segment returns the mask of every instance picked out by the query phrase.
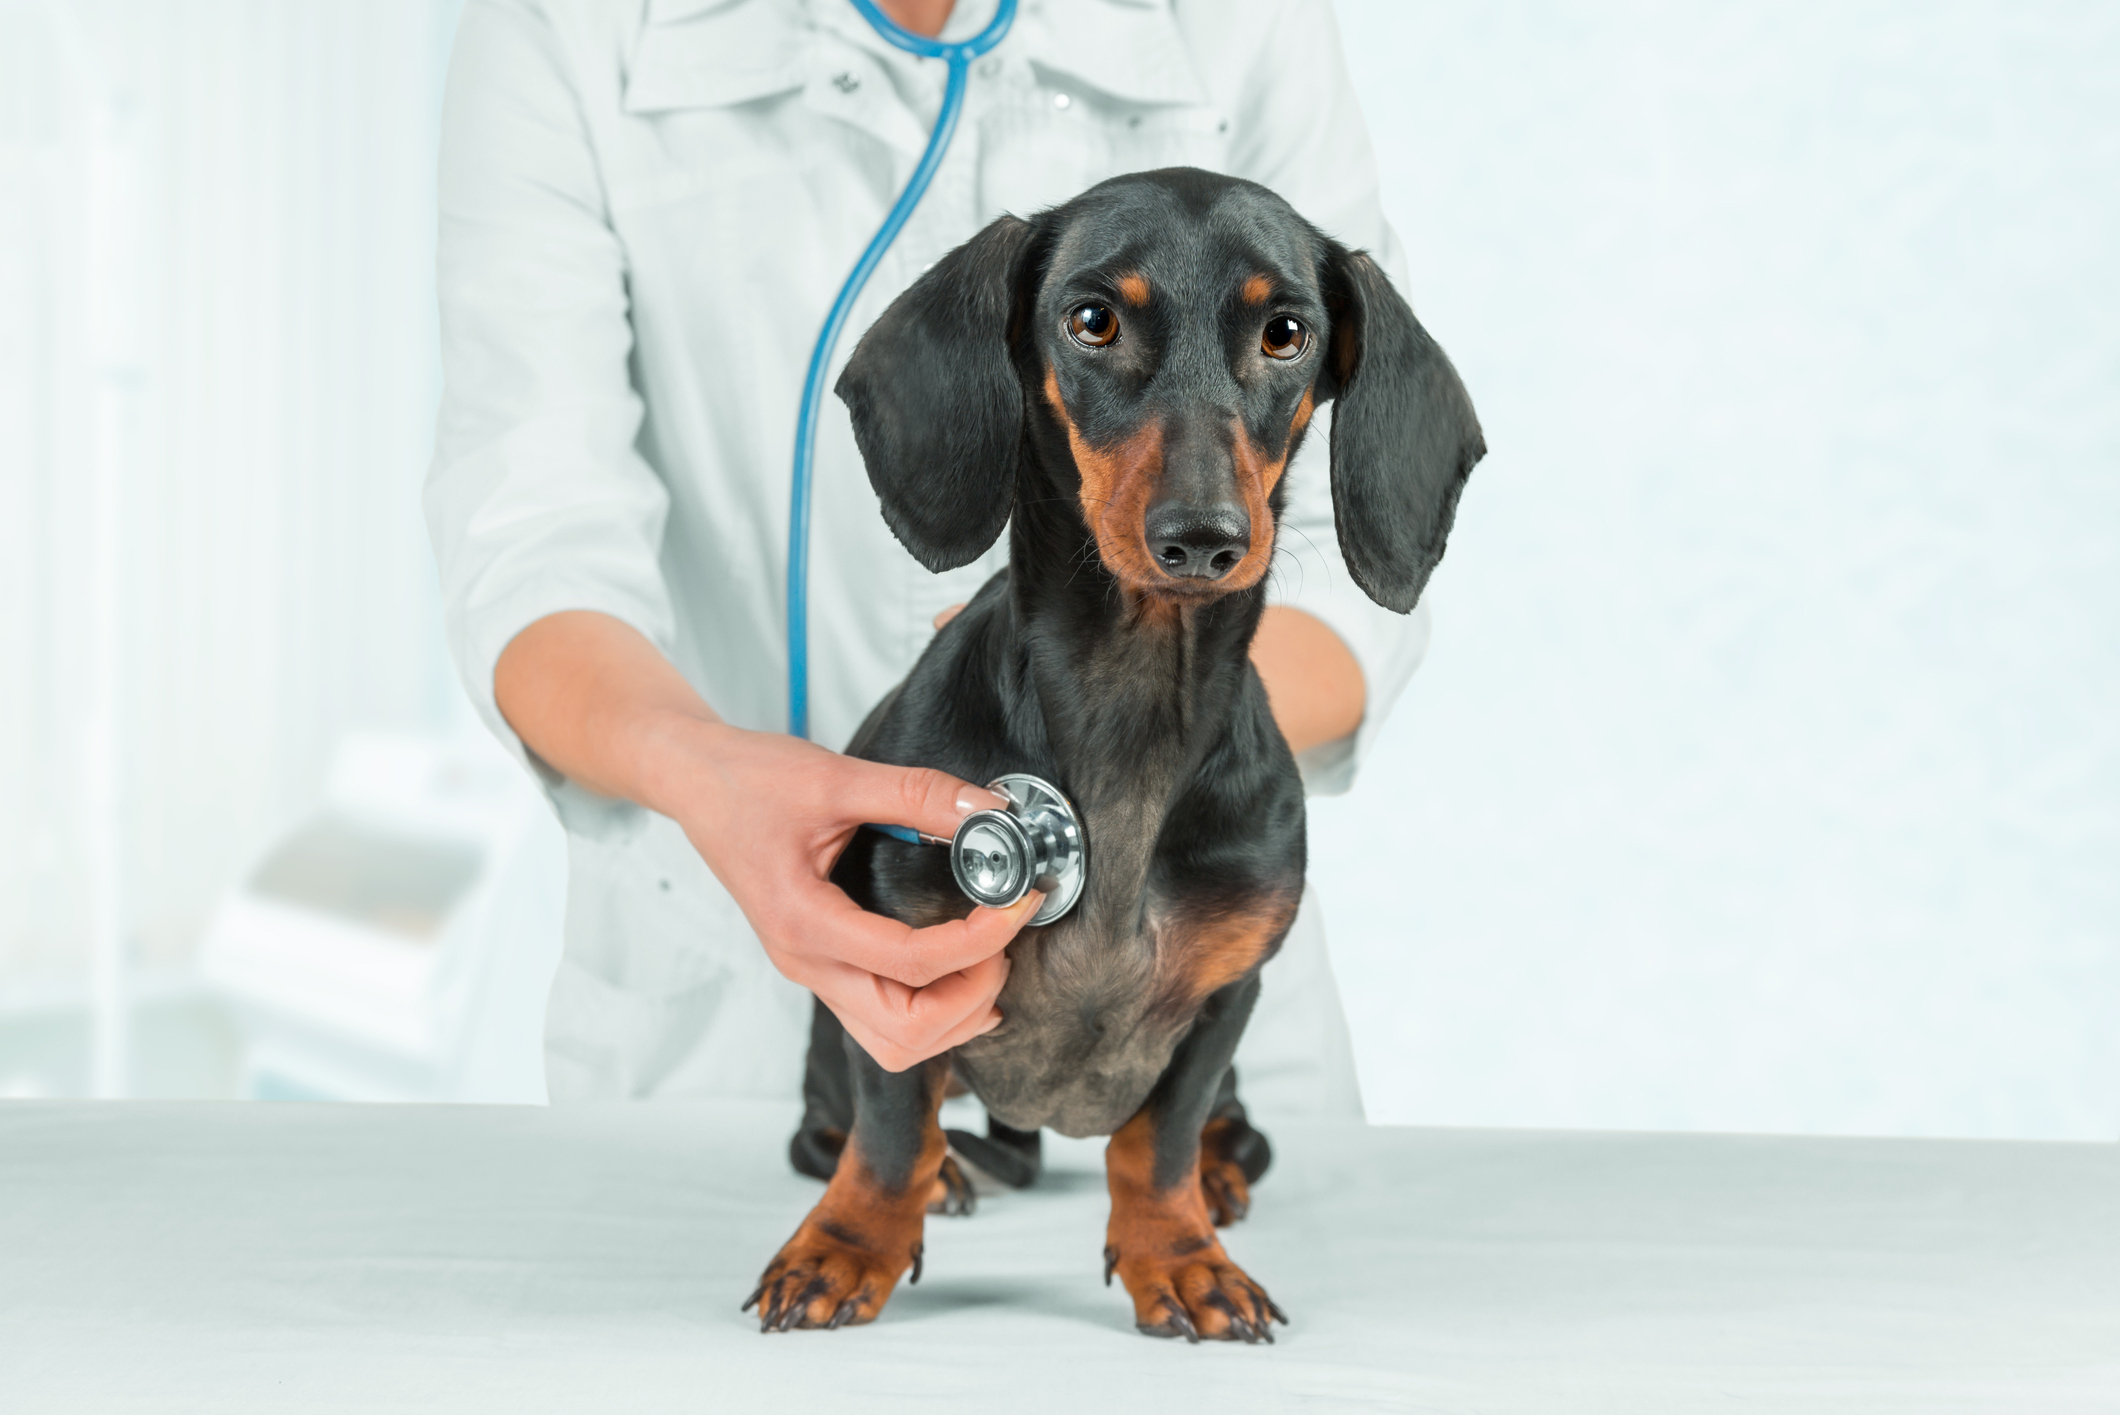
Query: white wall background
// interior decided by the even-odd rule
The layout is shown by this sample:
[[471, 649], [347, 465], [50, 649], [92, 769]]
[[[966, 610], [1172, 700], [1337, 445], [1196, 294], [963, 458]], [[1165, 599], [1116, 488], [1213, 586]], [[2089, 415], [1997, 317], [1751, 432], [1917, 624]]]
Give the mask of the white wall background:
[[[79, 973], [92, 927], [99, 835], [86, 782], [103, 772], [118, 780], [126, 941], [142, 964], [182, 965], [213, 902], [263, 846], [313, 804], [333, 745], [349, 726], [442, 727], [455, 709], [418, 499], [438, 384], [432, 315], [433, 135], [452, 4], [442, 0], [73, 0], [47, 5], [8, 0], [0, 8], [0, 670], [0, 994]], [[114, 385], [118, 427], [115, 575], [121, 719], [113, 754], [94, 729], [98, 517], [92, 500], [102, 402]]]
[[2120, 177], [2120, 11], [2098, 3], [1446, 5], [1340, 0], [1349, 56], [1378, 142], [1388, 208], [1411, 250], [1416, 305], [1468, 378], [1494, 450], [1475, 476], [1433, 594], [1438, 626], [1432, 654], [1353, 798], [1314, 811], [1314, 842], [1375, 1119], [1423, 1122], [2098, 1138], [2120, 1135]]
[[[2093, 3], [1476, 5], [1340, 0], [1350, 59], [1376, 134], [1387, 203], [1411, 250], [1417, 306], [1466, 373], [1495, 450], [1476, 476], [1435, 590], [1436, 647], [1353, 798], [1316, 805], [1313, 844], [1374, 1118], [1396, 1121], [2112, 1138], [2120, 1129], [2120, 712], [2120, 336], [2112, 253], [2120, 250], [2120, 13]], [[118, 758], [126, 946], [149, 965], [183, 966], [207, 908], [259, 848], [314, 804], [332, 743], [357, 726], [447, 730], [460, 719], [439, 644], [416, 498], [435, 398], [430, 272], [432, 126], [453, 0], [0, 1], [0, 991], [85, 969], [99, 846], [82, 787], [93, 775], [96, 400], [123, 411]], [[125, 301], [86, 274], [89, 172], [117, 170], [141, 267]], [[122, 313], [118, 359], [86, 338], [96, 300]]]

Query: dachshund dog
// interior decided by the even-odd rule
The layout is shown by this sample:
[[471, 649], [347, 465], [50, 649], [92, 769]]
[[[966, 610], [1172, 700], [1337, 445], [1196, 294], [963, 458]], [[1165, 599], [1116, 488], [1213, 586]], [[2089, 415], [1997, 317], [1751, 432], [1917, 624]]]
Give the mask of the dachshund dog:
[[[887, 1073], [817, 1005], [795, 1165], [830, 1184], [752, 1295], [767, 1331], [873, 1320], [906, 1270], [919, 1277], [925, 1213], [968, 1210], [971, 1190], [948, 1150], [1017, 1185], [1036, 1175], [1040, 1127], [1071, 1136], [1109, 1135], [1106, 1276], [1122, 1279], [1143, 1333], [1258, 1342], [1285, 1315], [1225, 1253], [1215, 1227], [1242, 1215], [1269, 1151], [1233, 1096], [1232, 1060], [1270, 959], [1295, 918], [1305, 874], [1305, 809], [1297, 768], [1247, 654], [1263, 610], [1288, 465], [1318, 404], [1333, 400], [1330, 473], [1338, 539], [1351, 577], [1380, 605], [1409, 612], [1441, 555], [1463, 486], [1486, 447], [1470, 399], [1450, 363], [1370, 257], [1332, 241], [1266, 188], [1191, 168], [1116, 177], [1029, 221], [1003, 216], [929, 270], [867, 331], [837, 385], [887, 522], [911, 554], [935, 572], [971, 563], [1008, 527], [1010, 558], [863, 723], [847, 751], [882, 763], [936, 767], [976, 784], [1023, 771], [1057, 784], [1082, 815], [1090, 872], [1075, 910], [1012, 941], [999, 1027], [923, 1065]], [[858, 831], [832, 878], [863, 906], [919, 927], [969, 913], [943, 850]], [[992, 1119], [988, 1137], [943, 1133], [937, 1112], [953, 1079], [978, 1095]]]

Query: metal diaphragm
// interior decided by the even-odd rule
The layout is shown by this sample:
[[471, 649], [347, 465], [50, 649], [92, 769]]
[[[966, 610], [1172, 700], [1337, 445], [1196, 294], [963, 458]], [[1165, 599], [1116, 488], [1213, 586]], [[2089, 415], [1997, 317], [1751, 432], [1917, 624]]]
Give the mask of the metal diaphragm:
[[990, 782], [989, 789], [1007, 798], [1008, 808], [975, 812], [962, 821], [951, 842], [951, 869], [962, 892], [979, 904], [1001, 909], [1013, 904], [1034, 887], [1046, 896], [1029, 923], [1042, 926], [1064, 916], [1078, 901], [1086, 875], [1086, 847], [1080, 822], [1071, 804], [1054, 786], [1034, 776], [1013, 773]]

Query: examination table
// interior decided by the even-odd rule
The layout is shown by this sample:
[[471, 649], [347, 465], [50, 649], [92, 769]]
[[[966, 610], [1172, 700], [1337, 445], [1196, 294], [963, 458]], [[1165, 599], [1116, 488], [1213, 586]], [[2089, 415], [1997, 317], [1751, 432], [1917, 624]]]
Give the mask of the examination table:
[[1273, 1125], [1276, 1162], [1228, 1247], [1294, 1317], [1273, 1348], [1163, 1342], [1136, 1335], [1124, 1291], [1099, 1283], [1106, 1201], [1098, 1143], [1049, 1140], [1047, 1174], [1035, 1191], [988, 1196], [970, 1219], [929, 1219], [924, 1277], [868, 1328], [763, 1336], [737, 1305], [821, 1190], [786, 1167], [792, 1107], [721, 1104], [554, 1108], [0, 1102], [0, 1412], [68, 1411], [924, 1412], [1389, 1410], [1457, 1412], [2120, 1412], [2120, 1147]]

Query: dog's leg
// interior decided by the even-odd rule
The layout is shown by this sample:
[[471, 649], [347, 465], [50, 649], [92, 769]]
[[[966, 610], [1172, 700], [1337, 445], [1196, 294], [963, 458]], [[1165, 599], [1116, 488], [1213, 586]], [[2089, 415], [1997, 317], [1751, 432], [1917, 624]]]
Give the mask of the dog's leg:
[[1105, 1255], [1107, 1283], [1116, 1271], [1133, 1300], [1138, 1330], [1158, 1336], [1271, 1342], [1270, 1323], [1286, 1319], [1261, 1287], [1228, 1259], [1215, 1233], [1201, 1175], [1203, 1131], [1259, 990], [1256, 975], [1214, 993], [1141, 1110], [1113, 1136], [1107, 1151], [1107, 1172], [1112, 1204]]
[[1235, 1066], [1231, 1065], [1220, 1082], [1201, 1136], [1200, 1179], [1204, 1200], [1217, 1228], [1242, 1220], [1248, 1214], [1250, 1185], [1257, 1182], [1270, 1165], [1272, 1152], [1266, 1136], [1250, 1125], [1245, 1107], [1237, 1095]]
[[1042, 1167], [1041, 1131], [1019, 1131], [989, 1116], [986, 1137], [981, 1137], [959, 1129], [944, 1132], [955, 1153], [999, 1182], [1018, 1189], [1026, 1188], [1036, 1182]]
[[907, 1268], [918, 1281], [925, 1215], [934, 1200], [962, 1188], [961, 1202], [968, 1206], [970, 1189], [949, 1161], [937, 1117], [950, 1067], [946, 1056], [899, 1073], [887, 1073], [850, 1039], [845, 1042], [854, 1104], [853, 1124], [824, 1196], [772, 1261], [744, 1309], [759, 1303], [762, 1331], [836, 1327], [874, 1320]]
[[854, 1102], [845, 1033], [836, 1016], [819, 1000], [813, 997], [813, 1016], [803, 1084], [804, 1116], [789, 1146], [790, 1162], [797, 1172], [822, 1180], [831, 1180], [853, 1124]]

